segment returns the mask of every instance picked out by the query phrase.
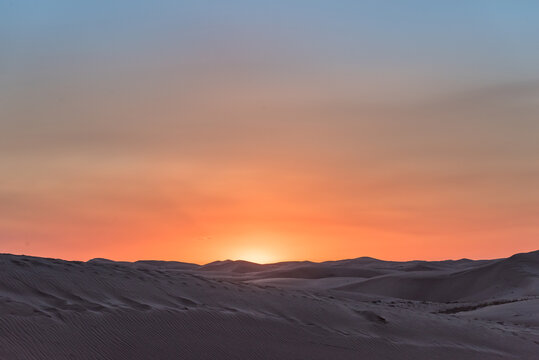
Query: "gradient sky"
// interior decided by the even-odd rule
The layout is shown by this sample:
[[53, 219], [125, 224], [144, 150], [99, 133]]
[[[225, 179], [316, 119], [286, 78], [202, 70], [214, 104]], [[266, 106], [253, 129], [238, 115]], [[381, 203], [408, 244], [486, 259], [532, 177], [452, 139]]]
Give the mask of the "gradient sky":
[[539, 248], [539, 1], [346, 1], [287, 0], [257, 1], [48, 1], [0, 0], [0, 252], [85, 260], [96, 256], [119, 260], [166, 259], [203, 263], [228, 258], [265, 262], [283, 260], [324, 260], [369, 256], [392, 260], [499, 257]]

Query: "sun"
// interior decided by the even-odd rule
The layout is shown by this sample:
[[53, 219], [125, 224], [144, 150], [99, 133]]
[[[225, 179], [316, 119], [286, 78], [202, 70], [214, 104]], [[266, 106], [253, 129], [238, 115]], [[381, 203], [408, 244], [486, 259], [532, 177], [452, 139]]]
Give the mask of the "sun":
[[257, 263], [261, 264], [265, 264], [275, 262], [277, 262], [277, 259], [273, 253], [267, 250], [259, 249], [240, 249], [236, 257], [236, 260], [243, 260]]

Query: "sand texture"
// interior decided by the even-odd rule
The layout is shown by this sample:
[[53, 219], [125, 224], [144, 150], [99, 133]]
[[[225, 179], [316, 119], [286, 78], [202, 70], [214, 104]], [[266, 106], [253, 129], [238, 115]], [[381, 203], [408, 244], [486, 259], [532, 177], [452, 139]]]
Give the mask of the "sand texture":
[[423, 261], [393, 262], [364, 258], [320, 263], [306, 262], [290, 262], [262, 265], [241, 261], [221, 261], [201, 266], [187, 263], [159, 261], [118, 262], [102, 259], [80, 262], [6, 254], [0, 255], [0, 360], [38, 359], [314, 359], [539, 359], [539, 250], [502, 259], [477, 261], [468, 260], [427, 262]]

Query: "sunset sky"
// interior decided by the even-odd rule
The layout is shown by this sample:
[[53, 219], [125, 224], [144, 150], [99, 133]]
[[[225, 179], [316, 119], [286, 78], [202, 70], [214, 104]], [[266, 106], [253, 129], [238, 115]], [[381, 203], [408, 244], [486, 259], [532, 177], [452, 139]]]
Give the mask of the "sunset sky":
[[287, 0], [257, 1], [31, 1], [0, 1], [0, 252], [83, 260], [101, 256], [117, 260], [160, 259], [203, 263], [226, 258], [266, 262], [307, 259], [317, 261], [368, 256], [391, 260], [499, 257], [539, 249], [539, 1], [348, 1]]

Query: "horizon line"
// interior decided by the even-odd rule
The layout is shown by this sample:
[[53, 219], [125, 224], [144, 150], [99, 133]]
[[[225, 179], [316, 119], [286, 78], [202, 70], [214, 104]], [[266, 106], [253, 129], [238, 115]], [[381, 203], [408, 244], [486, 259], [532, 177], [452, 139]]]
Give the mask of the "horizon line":
[[132, 261], [124, 260], [114, 260], [102, 257], [96, 257], [86, 260], [87, 261], [73, 259], [69, 260], [67, 259], [44, 256], [40, 256], [24, 254], [4, 253], [0, 253], [0, 255], [20, 256], [45, 259], [60, 260], [70, 262], [82, 262], [86, 263], [99, 260], [117, 263], [125, 263], [148, 262], [152, 261], [159, 262], [181, 263], [190, 265], [203, 266], [221, 262], [242, 262], [260, 265], [272, 265], [295, 262], [308, 262], [316, 264], [321, 264], [331, 262], [354, 260], [361, 259], [371, 259], [376, 261], [402, 263], [418, 261], [425, 262], [459, 261], [463, 260], [476, 261], [488, 261], [506, 259], [516, 255], [539, 252], [539, 248], [535, 250], [513, 253], [509, 256], [496, 258], [486, 258], [476, 259], [463, 257], [458, 259], [428, 260], [417, 259], [405, 260], [385, 260], [368, 256], [362, 256], [351, 258], [347, 258], [321, 261], [303, 260], [287, 260], [265, 263], [260, 263], [252, 261], [240, 259], [232, 259], [216, 260], [202, 264], [191, 262], [187, 262], [179, 260], [142, 259]]

